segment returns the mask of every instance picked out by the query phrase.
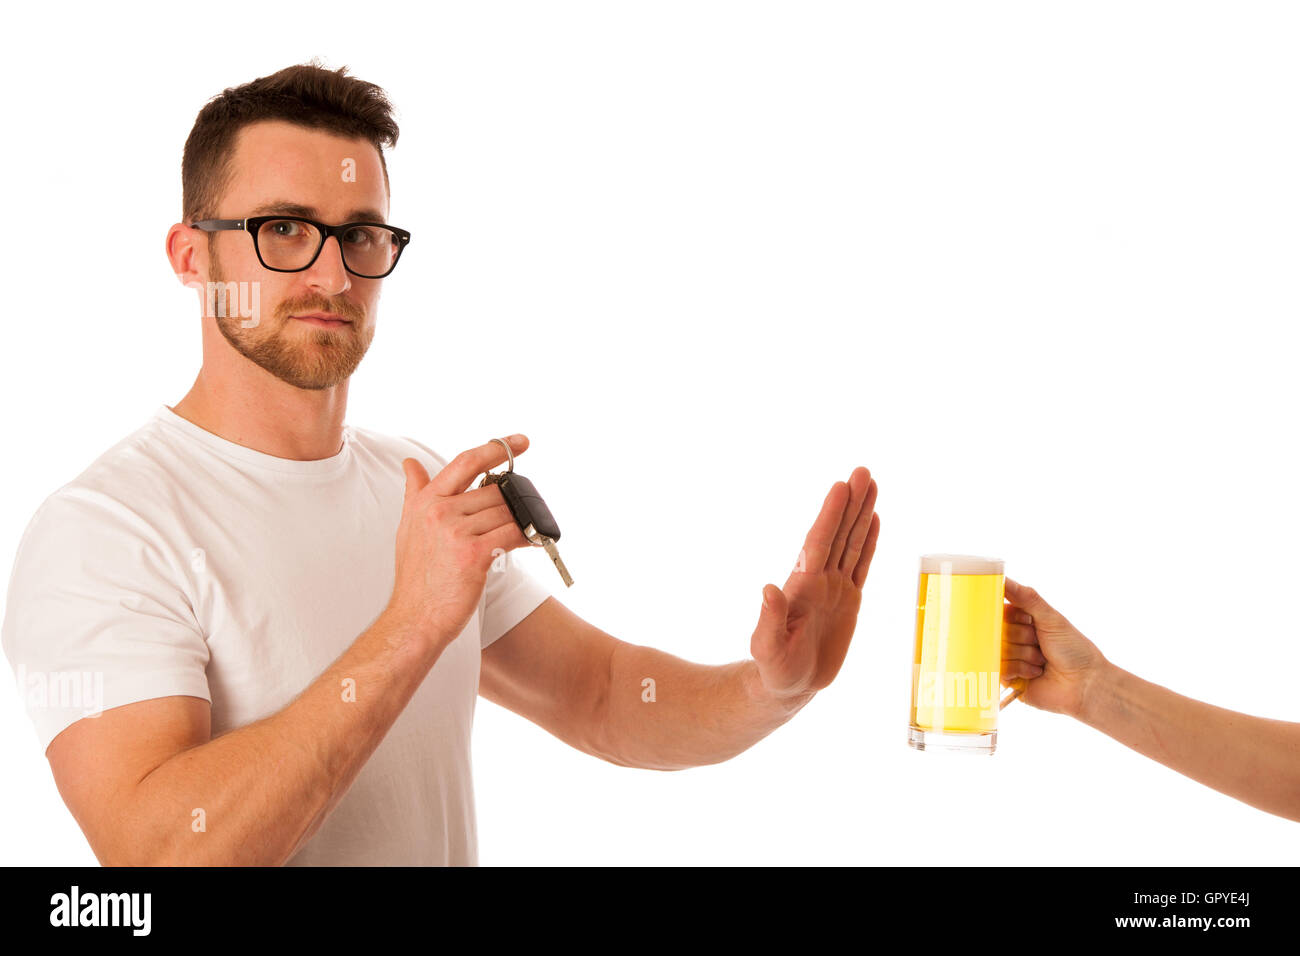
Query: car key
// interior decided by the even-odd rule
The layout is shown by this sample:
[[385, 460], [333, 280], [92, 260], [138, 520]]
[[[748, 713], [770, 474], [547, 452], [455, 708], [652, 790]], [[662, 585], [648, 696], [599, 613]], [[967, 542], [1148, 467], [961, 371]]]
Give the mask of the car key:
[[560, 537], [560, 530], [548, 507], [530, 480], [513, 471], [513, 455], [507, 443], [500, 439], [492, 439], [506, 446], [509, 460], [507, 471], [495, 474], [487, 472], [478, 487], [493, 483], [500, 488], [504, 500], [526, 539], [535, 545], [543, 547], [551, 558], [566, 585], [572, 587], [573, 581], [556, 548], [556, 543]]

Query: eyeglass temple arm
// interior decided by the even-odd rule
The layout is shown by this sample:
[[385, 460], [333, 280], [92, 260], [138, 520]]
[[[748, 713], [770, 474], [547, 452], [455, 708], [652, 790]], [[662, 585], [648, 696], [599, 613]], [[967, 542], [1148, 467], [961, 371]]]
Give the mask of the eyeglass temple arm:
[[245, 228], [245, 220], [241, 219], [234, 220], [226, 219], [210, 219], [195, 222], [190, 224], [190, 228], [197, 228], [205, 231], [236, 230]]

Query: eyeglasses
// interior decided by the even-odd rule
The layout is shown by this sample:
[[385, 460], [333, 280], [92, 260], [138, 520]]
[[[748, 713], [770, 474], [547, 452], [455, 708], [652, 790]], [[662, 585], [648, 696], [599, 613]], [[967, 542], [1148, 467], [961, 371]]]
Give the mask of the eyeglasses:
[[210, 232], [232, 230], [245, 230], [252, 236], [257, 256], [264, 267], [276, 272], [295, 272], [307, 270], [317, 259], [328, 237], [336, 237], [345, 269], [351, 274], [365, 278], [382, 278], [391, 273], [410, 238], [410, 232], [382, 223], [372, 222], [353, 222], [332, 226], [310, 219], [288, 216], [260, 216], [243, 219], [213, 219], [190, 223], [191, 227]]

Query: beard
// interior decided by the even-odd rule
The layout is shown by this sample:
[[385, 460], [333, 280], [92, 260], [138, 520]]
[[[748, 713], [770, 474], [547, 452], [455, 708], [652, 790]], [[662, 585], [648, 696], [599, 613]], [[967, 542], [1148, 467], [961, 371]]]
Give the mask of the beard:
[[[346, 381], [359, 365], [373, 339], [374, 326], [366, 322], [365, 311], [342, 297], [331, 300], [319, 295], [308, 295], [295, 300], [284, 300], [276, 304], [269, 322], [259, 316], [256, 325], [245, 329], [240, 313], [240, 297], [237, 292], [214, 317], [222, 335], [236, 351], [277, 378], [297, 388], [308, 390], [324, 390]], [[318, 312], [333, 313], [352, 321], [348, 325], [327, 329], [302, 323], [299, 329], [291, 329], [291, 315]], [[210, 248], [210, 282], [227, 282], [215, 250]]]

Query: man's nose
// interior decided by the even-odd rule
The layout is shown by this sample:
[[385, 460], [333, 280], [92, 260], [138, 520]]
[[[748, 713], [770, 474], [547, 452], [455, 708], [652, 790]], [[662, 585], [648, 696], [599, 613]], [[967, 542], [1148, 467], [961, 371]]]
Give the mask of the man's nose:
[[307, 271], [307, 280], [310, 285], [326, 295], [337, 295], [348, 290], [351, 285], [351, 278], [343, 263], [341, 247], [336, 237], [328, 236], [316, 260]]

